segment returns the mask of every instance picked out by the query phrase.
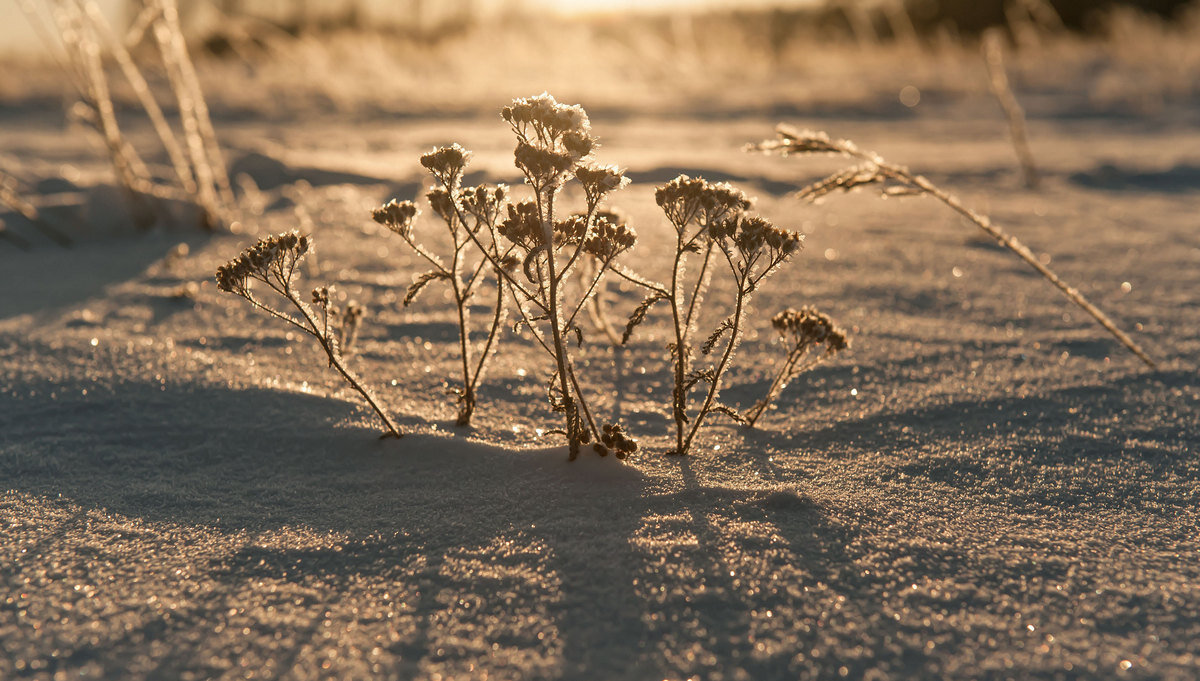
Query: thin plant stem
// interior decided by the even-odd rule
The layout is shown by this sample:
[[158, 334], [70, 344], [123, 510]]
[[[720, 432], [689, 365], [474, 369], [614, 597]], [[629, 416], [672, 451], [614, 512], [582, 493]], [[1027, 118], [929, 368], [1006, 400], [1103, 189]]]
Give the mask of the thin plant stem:
[[687, 454], [696, 435], [703, 423], [719, 393], [721, 381], [724, 373], [731, 361], [738, 343], [742, 318], [747, 302], [748, 295], [745, 289], [745, 274], [739, 282], [729, 339], [721, 358], [713, 373], [709, 389], [702, 405], [694, 420], [681, 449], [680, 454]]
[[1011, 142], [1019, 161], [1025, 183], [1031, 189], [1036, 189], [1041, 181], [1027, 137], [1024, 111], [1011, 88], [1005, 67], [1003, 50], [1000, 36], [995, 32], [989, 32], [984, 35], [982, 43], [983, 60], [988, 72], [988, 85], [993, 95], [997, 100], [1007, 120]]
[[387, 430], [386, 436], [399, 438], [403, 435], [388, 415], [380, 406], [371, 392], [365, 387], [354, 373], [343, 363], [335, 342], [331, 341], [328, 337], [319, 333], [316, 321], [305, 304], [299, 300], [289, 285], [285, 289], [287, 298], [300, 312], [312, 329], [308, 332], [315, 337], [328, 357], [331, 364], [346, 381], [358, 392], [371, 407], [383, 422]]

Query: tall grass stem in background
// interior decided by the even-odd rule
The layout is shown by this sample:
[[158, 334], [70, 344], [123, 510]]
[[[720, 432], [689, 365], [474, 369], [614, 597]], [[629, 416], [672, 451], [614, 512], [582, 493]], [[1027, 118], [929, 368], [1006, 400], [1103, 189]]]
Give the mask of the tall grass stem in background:
[[983, 34], [981, 45], [983, 60], [987, 70], [989, 89], [997, 100], [1006, 118], [1011, 142], [1017, 156], [1026, 186], [1035, 190], [1039, 185], [1040, 179], [1035, 160], [1028, 141], [1024, 111], [1011, 88], [1004, 61], [1003, 36], [1000, 30], [989, 30]]
[[[73, 242], [65, 233], [45, 218], [36, 206], [19, 195], [17, 179], [0, 169], [0, 204], [5, 205], [26, 219], [47, 237], [63, 248], [71, 246]], [[31, 246], [27, 240], [5, 229], [0, 229], [0, 234], [22, 250], [28, 250]]]
[[[231, 222], [235, 200], [208, 110], [184, 41], [175, 0], [144, 0], [132, 31], [125, 37], [118, 36], [94, 0], [56, 0], [40, 6], [30, 0], [17, 1], [55, 58], [80, 100], [72, 110], [74, 117], [96, 130], [102, 140], [135, 224], [146, 228], [163, 214], [155, 200], [182, 200], [200, 208], [202, 224], [210, 230]], [[121, 128], [113, 102], [108, 76], [102, 58], [111, 55], [137, 98], [171, 164], [176, 182], [172, 185], [156, 180]], [[133, 49], [148, 33], [153, 35], [159, 59], [178, 109], [178, 120], [183, 142], [166, 116], [144, 76], [143, 67], [133, 59]], [[59, 40], [55, 42], [46, 23], [52, 23]]]

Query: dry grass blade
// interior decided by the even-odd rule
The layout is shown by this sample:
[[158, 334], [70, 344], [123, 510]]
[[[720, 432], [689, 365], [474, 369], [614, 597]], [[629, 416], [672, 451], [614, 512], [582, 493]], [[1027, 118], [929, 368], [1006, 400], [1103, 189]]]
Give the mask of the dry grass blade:
[[989, 89], [997, 100], [1007, 120], [1011, 142], [1018, 158], [1025, 183], [1030, 189], [1037, 189], [1040, 179], [1026, 133], [1025, 114], [1010, 86], [1004, 62], [1002, 36], [996, 31], [990, 31], [984, 34], [982, 45], [983, 59], [987, 69]]
[[75, 0], [77, 6], [90, 20], [132, 87], [139, 101], [146, 113], [168, 156], [182, 188], [187, 194], [195, 194], [197, 190], [196, 181], [177, 139], [160, 107], [154, 97], [145, 79], [120, 38], [116, 34], [94, 0]]
[[[94, 128], [102, 139], [135, 223], [145, 228], [154, 222], [158, 208], [151, 198], [163, 198], [191, 202], [203, 211], [203, 225], [211, 229], [230, 219], [234, 197], [199, 84], [184, 44], [174, 0], [144, 0], [130, 35], [122, 38], [111, 26], [95, 0], [58, 0], [41, 7], [28, 0], [18, 0], [22, 9], [59, 64], [81, 100], [71, 112], [78, 119]], [[121, 131], [101, 54], [111, 55], [137, 98], [173, 168], [177, 184], [155, 182], [140, 155]], [[155, 97], [140, 67], [131, 54], [131, 45], [138, 43], [147, 30], [153, 34], [178, 107], [184, 141], [183, 145]], [[49, 35], [47, 15], [52, 19], [57, 39]]]
[[[806, 130], [800, 131], [790, 126], [782, 125], [777, 128], [777, 139], [749, 145], [746, 150], [787, 156], [791, 154], [836, 153], [874, 165], [886, 179], [900, 184], [902, 188], [931, 196], [969, 220], [1025, 262], [1061, 291], [1067, 298], [1086, 312], [1129, 350], [1151, 368], [1157, 368], [1156, 364], [1136, 342], [1124, 332], [1103, 312], [1046, 266], [1019, 240], [991, 222], [989, 218], [968, 208], [956, 197], [938, 187], [921, 175], [912, 174], [906, 167], [888, 163], [874, 152], [861, 150], [849, 140], [833, 140], [826, 133]], [[858, 174], [841, 172], [818, 184], [824, 187], [851, 189], [862, 184], [847, 180], [843, 186], [837, 185], [836, 177], [856, 178]], [[884, 190], [889, 196], [896, 193]]]

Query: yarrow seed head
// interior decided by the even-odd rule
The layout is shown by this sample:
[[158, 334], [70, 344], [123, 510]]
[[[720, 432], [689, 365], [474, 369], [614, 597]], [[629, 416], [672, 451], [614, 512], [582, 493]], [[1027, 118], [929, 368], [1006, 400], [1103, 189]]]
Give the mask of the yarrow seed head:
[[592, 233], [584, 244], [584, 251], [601, 260], [608, 260], [629, 249], [635, 245], [637, 238], [636, 232], [623, 221], [610, 219], [607, 215], [602, 214], [596, 216]]
[[769, 249], [774, 260], [789, 256], [801, 247], [803, 240], [802, 234], [777, 227], [761, 216], [749, 216], [738, 214], [708, 226], [708, 236], [715, 241], [730, 240], [744, 256], [749, 257], [761, 250], [764, 246]]
[[456, 143], [449, 146], [437, 147], [421, 156], [420, 163], [448, 187], [456, 187], [459, 180], [472, 155], [473, 154]]
[[248, 279], [253, 278], [264, 280], [273, 269], [286, 272], [292, 270], [299, 261], [308, 253], [311, 247], [311, 238], [294, 230], [293, 231], [264, 238], [218, 269], [216, 273], [216, 280], [219, 290], [246, 295]]
[[692, 178], [686, 175], [681, 175], [657, 189], [655, 196], [657, 202], [677, 230], [681, 230], [694, 221], [710, 227], [716, 222], [749, 209], [752, 204], [751, 200], [740, 190], [725, 182], [710, 183], [702, 178]]
[[454, 203], [449, 192], [443, 188], [438, 187], [430, 190], [426, 195], [428, 201], [433, 212], [445, 221], [449, 223], [453, 221], [456, 216], [456, 212]]
[[416, 204], [411, 201], [398, 202], [394, 199], [374, 210], [372, 214], [373, 219], [401, 236], [406, 237], [410, 235], [417, 216], [420, 212]]
[[798, 345], [826, 345], [826, 354], [833, 355], [849, 347], [849, 342], [843, 329], [837, 326], [829, 316], [810, 306], [805, 306], [798, 310], [789, 308], [775, 315], [772, 319], [772, 325], [782, 336], [789, 337]]
[[576, 167], [575, 176], [583, 187], [589, 203], [594, 205], [607, 194], [628, 185], [630, 181], [625, 175], [625, 171], [613, 165], [587, 164]]
[[510, 241], [528, 250], [532, 250], [543, 244], [543, 238], [541, 221], [538, 215], [537, 204], [532, 201], [524, 201], [516, 204], [507, 204], [507, 217], [501, 221], [498, 227], [499, 233]]

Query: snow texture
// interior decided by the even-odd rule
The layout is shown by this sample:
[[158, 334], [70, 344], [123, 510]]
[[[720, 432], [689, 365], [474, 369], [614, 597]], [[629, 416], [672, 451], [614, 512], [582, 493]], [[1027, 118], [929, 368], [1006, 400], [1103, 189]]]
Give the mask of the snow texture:
[[[748, 156], [739, 145], [768, 137], [777, 115], [759, 107], [659, 114], [609, 107], [593, 114], [602, 160], [628, 166], [634, 185], [613, 197], [642, 237], [628, 263], [652, 278], [664, 275], [670, 230], [653, 203], [653, 187], [681, 172], [738, 183], [776, 223], [808, 232], [806, 249], [753, 299], [756, 315], [724, 399], [745, 408], [754, 403], [781, 354], [768, 320], [780, 308], [814, 303], [850, 330], [854, 348], [794, 382], [752, 432], [717, 418], [692, 458], [670, 458], [665, 310], [656, 309], [622, 354], [593, 333], [580, 361], [600, 411], [621, 418], [643, 447], [628, 464], [589, 455], [569, 465], [544, 400], [547, 363], [527, 338], [505, 334], [470, 431], [453, 428], [454, 309], [435, 287], [406, 310], [398, 305], [420, 264], [369, 216], [373, 205], [423, 194], [417, 154], [455, 140], [477, 153], [469, 180], [517, 181], [498, 98], [450, 120], [433, 115], [263, 120], [247, 114], [217, 120], [236, 169], [257, 176], [267, 207], [241, 234], [207, 238], [188, 228], [141, 235], [85, 229], [71, 251], [40, 242], [28, 253], [0, 246], [0, 678], [748, 679], [1195, 679], [1200, 673], [1200, 377], [1200, 245], [1196, 209], [1200, 139], [1191, 105], [1139, 117], [1067, 115], [1036, 96], [1026, 103], [1045, 189], [1023, 188], [993, 104], [980, 97], [941, 102], [928, 93], [920, 111], [902, 116], [865, 107], [854, 116], [787, 109], [788, 123], [825, 129], [925, 173], [1020, 237], [1133, 334], [1162, 365], [1149, 371], [1028, 269], [932, 201], [847, 195], [810, 207], [786, 195], [840, 162]], [[318, 347], [214, 288], [213, 270], [258, 237], [296, 227], [295, 204], [309, 213], [318, 256], [305, 281], [332, 285], [369, 308], [353, 364], [411, 435], [379, 441], [373, 415], [324, 363]], [[30, 105], [7, 112], [0, 145], [26, 174], [68, 163], [100, 173], [95, 154]], [[612, 286], [614, 317], [624, 318], [642, 295]], [[713, 327], [726, 300], [716, 292], [701, 329]]]

